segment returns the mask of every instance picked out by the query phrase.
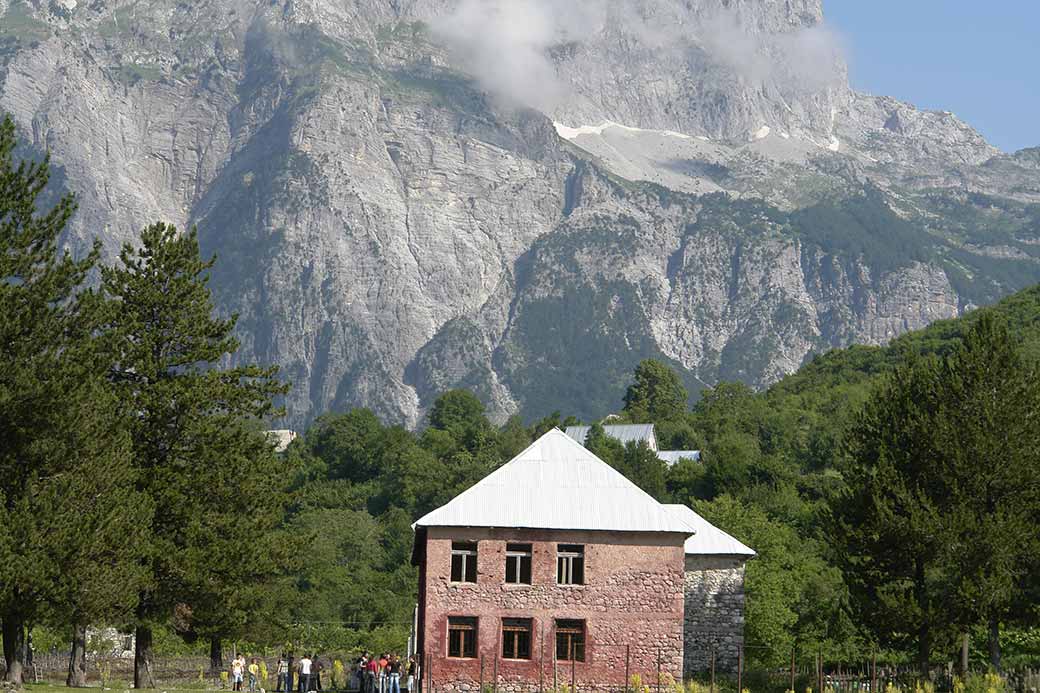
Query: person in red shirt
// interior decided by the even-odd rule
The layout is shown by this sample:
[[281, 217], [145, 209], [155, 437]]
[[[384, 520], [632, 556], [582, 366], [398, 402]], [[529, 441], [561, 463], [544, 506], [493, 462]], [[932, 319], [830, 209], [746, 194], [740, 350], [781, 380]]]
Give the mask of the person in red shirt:
[[366, 689], [365, 693], [376, 693], [376, 686], [377, 678], [380, 668], [379, 662], [377, 657], [373, 656], [366, 665]]

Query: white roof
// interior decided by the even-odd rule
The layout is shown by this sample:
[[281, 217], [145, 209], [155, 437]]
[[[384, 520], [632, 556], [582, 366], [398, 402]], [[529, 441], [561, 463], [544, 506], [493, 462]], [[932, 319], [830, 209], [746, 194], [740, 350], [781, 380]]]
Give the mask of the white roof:
[[686, 555], [717, 555], [754, 557], [756, 552], [722, 530], [712, 525], [689, 507], [679, 504], [670, 504], [664, 506], [678, 518], [681, 518], [696, 530], [695, 534], [687, 539], [684, 546]]
[[[605, 434], [625, 444], [632, 441], [645, 441], [656, 450], [656, 439], [654, 429], [654, 424], [619, 424], [615, 425], [603, 425]], [[592, 426], [568, 426], [565, 433], [583, 445]]]
[[665, 462], [667, 466], [672, 466], [678, 463], [682, 459], [689, 459], [700, 462], [700, 450], [675, 450], [673, 451], [657, 451], [658, 458]]
[[680, 533], [687, 536], [695, 531], [685, 518], [674, 513], [560, 430], [552, 429], [513, 459], [443, 506], [427, 514], [416, 522], [415, 527], [438, 526], [561, 529]]
[[275, 429], [266, 431], [269, 442], [274, 445], [276, 453], [280, 453], [285, 452], [289, 445], [299, 435], [295, 431], [287, 429]]

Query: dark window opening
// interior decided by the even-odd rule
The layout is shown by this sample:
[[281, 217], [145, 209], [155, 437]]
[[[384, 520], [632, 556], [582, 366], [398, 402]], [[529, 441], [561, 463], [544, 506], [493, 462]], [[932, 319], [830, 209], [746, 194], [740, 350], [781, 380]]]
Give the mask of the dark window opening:
[[476, 658], [477, 629], [477, 619], [473, 617], [448, 617], [448, 656], [455, 658]]
[[558, 548], [557, 577], [558, 584], [569, 585], [579, 585], [584, 584], [584, 546], [559, 544]]
[[585, 662], [585, 622], [578, 620], [561, 620], [556, 620], [556, 659], [560, 661], [570, 661]]
[[531, 584], [532, 548], [530, 544], [506, 544], [506, 573], [505, 582], [515, 584]]
[[477, 546], [475, 542], [453, 542], [451, 554], [451, 573], [450, 578], [452, 582], [476, 583], [477, 579]]
[[531, 619], [503, 619], [502, 634], [503, 649], [502, 654], [504, 659], [514, 659], [529, 660], [531, 656], [532, 624]]

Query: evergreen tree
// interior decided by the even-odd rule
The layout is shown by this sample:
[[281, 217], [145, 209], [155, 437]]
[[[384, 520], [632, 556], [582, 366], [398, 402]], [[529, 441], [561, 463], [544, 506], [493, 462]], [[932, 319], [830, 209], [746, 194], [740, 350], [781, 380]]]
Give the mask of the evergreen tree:
[[676, 420], [684, 416], [687, 410], [688, 393], [677, 373], [666, 365], [654, 359], [646, 359], [639, 364], [634, 373], [634, 382], [628, 387], [624, 397], [624, 414], [629, 421], [637, 423], [650, 423]]
[[1016, 607], [1030, 572], [1028, 562], [1040, 549], [1040, 534], [1035, 523], [1040, 509], [1040, 379], [1035, 368], [1024, 364], [1005, 325], [985, 311], [967, 332], [960, 347], [944, 361], [941, 374], [943, 408], [936, 423], [937, 433], [944, 442], [942, 465], [933, 470], [941, 477], [950, 536], [948, 561], [955, 583], [952, 588], [957, 600], [949, 606], [958, 612], [965, 632], [981, 619], [988, 625], [990, 665], [997, 670], [1001, 669], [1000, 622], [1021, 611]]
[[[43, 621], [74, 629], [74, 642], [82, 646], [83, 628], [89, 619], [120, 616], [134, 603], [114, 585], [133, 588], [136, 577], [133, 560], [135, 527], [147, 519], [148, 506], [134, 493], [125, 432], [120, 429], [114, 398], [100, 377], [104, 364], [97, 351], [95, 336], [102, 304], [82, 284], [98, 257], [97, 246], [79, 261], [58, 249], [59, 239], [75, 207], [72, 196], [62, 196], [50, 210], [42, 210], [49, 177], [48, 161], [13, 163], [14, 129], [9, 118], [0, 123], [0, 316], [0, 440], [0, 565], [0, 616], [8, 680], [20, 683], [25, 659], [25, 623]], [[70, 667], [70, 684], [82, 684], [82, 678]]]
[[252, 366], [222, 367], [239, 347], [232, 333], [236, 318], [216, 319], [207, 282], [214, 261], [201, 259], [195, 230], [180, 235], [173, 227], [158, 222], [142, 231], [140, 247], [123, 246], [119, 266], [102, 269], [102, 287], [113, 302], [106, 327], [113, 356], [112, 380], [122, 396], [131, 437], [139, 490], [148, 496], [155, 507], [143, 562], [149, 580], [139, 596], [136, 616], [135, 687], [155, 686], [151, 666], [152, 625], [169, 616], [178, 604], [190, 604], [193, 589], [199, 584], [194, 569], [206, 545], [190, 531], [206, 512], [212, 484], [233, 483], [254, 473], [255, 456], [240, 458], [244, 466], [233, 477], [224, 463], [217, 467], [225, 476], [214, 476], [213, 459], [234, 459], [240, 448], [219, 449], [224, 440], [214, 434], [220, 427], [248, 418], [260, 419], [273, 413], [272, 397], [287, 391], [273, 379], [277, 369]]
[[858, 598], [859, 617], [872, 628], [880, 644], [901, 647], [912, 644], [916, 647], [916, 661], [922, 675], [927, 677], [932, 650], [948, 634], [953, 619], [946, 602], [949, 584], [945, 571], [945, 519], [942, 504], [942, 486], [935, 471], [940, 468], [945, 444], [934, 425], [941, 403], [938, 363], [933, 359], [914, 359], [890, 376], [876, 389], [849, 437], [849, 462], [845, 473], [848, 489], [835, 500], [833, 537], [853, 594]]

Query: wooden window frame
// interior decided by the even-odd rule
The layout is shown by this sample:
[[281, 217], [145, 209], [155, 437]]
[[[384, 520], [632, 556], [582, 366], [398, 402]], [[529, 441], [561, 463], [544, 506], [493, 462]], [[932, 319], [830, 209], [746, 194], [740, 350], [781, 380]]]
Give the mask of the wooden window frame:
[[[585, 545], [557, 544], [557, 585], [584, 585], [586, 577], [585, 572]], [[575, 575], [576, 571], [580, 573], [576, 579]], [[578, 571], [574, 570], [577, 565]]]
[[[476, 659], [479, 630], [479, 621], [478, 617], [462, 616], [448, 616], [447, 626], [446, 656], [451, 659]], [[458, 654], [452, 654], [456, 638], [458, 639]], [[466, 634], [470, 634], [471, 642], [471, 647], [467, 648]]]
[[[503, 660], [520, 661], [530, 661], [532, 657], [533, 629], [533, 620], [529, 618], [502, 618], [502, 656]], [[526, 634], [526, 648], [521, 647], [522, 639], [519, 634]], [[523, 649], [527, 649], [524, 655]]]
[[[587, 629], [585, 620], [575, 619], [555, 619], [555, 632], [554, 636], [556, 660], [570, 662], [585, 663], [587, 654]], [[563, 656], [561, 656], [561, 636], [566, 644], [563, 650]]]
[[[505, 583], [516, 585], [532, 585], [533, 546], [528, 543], [507, 543], [506, 548]], [[524, 581], [525, 573], [527, 579]]]
[[[455, 584], [473, 584], [477, 583], [478, 551], [477, 542], [452, 541], [451, 556], [449, 568], [449, 581]], [[455, 580], [456, 570], [456, 558], [459, 562], [459, 579]]]

